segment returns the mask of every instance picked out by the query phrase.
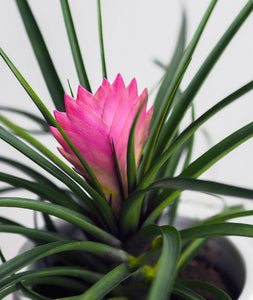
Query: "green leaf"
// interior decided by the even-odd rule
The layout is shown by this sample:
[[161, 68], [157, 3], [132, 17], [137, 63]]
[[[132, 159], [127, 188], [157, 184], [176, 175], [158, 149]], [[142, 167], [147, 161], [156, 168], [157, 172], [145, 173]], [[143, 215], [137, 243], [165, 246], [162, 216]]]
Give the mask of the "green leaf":
[[[190, 163], [193, 152], [194, 140], [194, 134], [192, 134], [189, 139], [189, 143], [187, 148], [187, 152], [183, 166], [182, 170], [183, 169], [185, 169], [189, 164]], [[195, 119], [195, 111], [193, 103], [192, 106], [192, 120], [191, 124], [194, 123]], [[253, 89], [253, 84], [252, 87]]]
[[127, 172], [128, 190], [128, 194], [129, 194], [134, 190], [135, 190], [137, 179], [136, 159], [135, 158], [135, 133], [137, 124], [139, 117], [144, 105], [141, 105], [135, 117], [133, 124], [132, 124], [127, 145]]
[[142, 188], [148, 185], [153, 179], [157, 173], [164, 164], [174, 153], [178, 148], [190, 138], [195, 131], [209, 119], [228, 105], [251, 90], [253, 89], [253, 81], [251, 81], [219, 102], [211, 108], [205, 113], [201, 116], [195, 121], [190, 124], [173, 142], [170, 146], [164, 153], [160, 155], [147, 172], [142, 179], [137, 188]]
[[[217, 2], [217, 0], [213, 0], [208, 7], [193, 37], [184, 54], [180, 61], [179, 65], [174, 73], [175, 73], [173, 80], [173, 82], [178, 81], [174, 78], [178, 77], [178, 74], [181, 74], [185, 66], [192, 56], [193, 53], [197, 45], [203, 31], [212, 12]], [[156, 113], [155, 115], [156, 120], [155, 125], [157, 121], [158, 122], [159, 117]], [[167, 91], [168, 96], [172, 92], [171, 91]], [[154, 126], [153, 120], [152, 122], [152, 127]], [[184, 28], [180, 30], [184, 31]], [[182, 27], [184, 26], [186, 25], [182, 25]], [[168, 99], [168, 97], [164, 98]], [[182, 35], [184, 34], [183, 32]]]
[[226, 155], [234, 149], [249, 139], [253, 136], [253, 121], [245, 126], [238, 130], [233, 133], [214, 146], [193, 162], [179, 175], [182, 177], [186, 177], [190, 176], [193, 177], [197, 177], [200, 175], [214, 164], [220, 159]]
[[176, 276], [176, 267], [180, 252], [181, 248], [181, 242], [179, 234], [177, 230], [174, 227], [168, 226], [157, 227], [157, 231], [158, 229], [162, 235], [162, 251], [161, 256], [159, 260], [156, 273], [148, 296], [148, 300], [167, 300], [171, 292]]
[[[123, 204], [122, 208], [121, 221], [121, 226], [125, 233], [130, 231], [131, 232], [137, 227], [136, 225], [138, 220], [138, 211], [141, 200], [149, 191], [162, 189], [164, 194], [168, 189], [173, 200], [180, 194], [182, 190], [189, 190], [201, 192], [221, 194], [222, 195], [226, 195], [244, 198], [253, 199], [253, 190], [219, 183], [217, 182], [207, 181], [190, 178], [182, 178], [181, 176], [173, 178], [163, 179], [156, 181], [145, 189], [137, 191], [133, 193], [127, 198]], [[153, 199], [154, 206], [161, 207], [165, 208], [168, 204], [166, 198], [157, 197], [157, 199]], [[150, 208], [151, 211], [150, 216], [153, 213], [152, 208]], [[143, 224], [147, 225], [147, 221]], [[158, 213], [156, 216], [159, 217]], [[132, 226], [133, 223], [135, 226]], [[165, 203], [167, 204], [165, 207]]]
[[56, 108], [61, 111], [64, 111], [64, 91], [56, 71], [49, 53], [37, 23], [28, 4], [27, 0], [16, 0], [17, 5], [24, 24], [34, 52], [38, 62], [45, 81], [48, 89]]
[[8, 197], [2, 198], [1, 196], [0, 201], [0, 207], [17, 207], [29, 209], [43, 212], [57, 217], [73, 224], [81, 228], [95, 238], [106, 243], [117, 247], [120, 245], [120, 241], [118, 239], [107, 232], [94, 225], [90, 222], [88, 218], [81, 214], [69, 209], [56, 204], [49, 203], [38, 201], [31, 199], [20, 198]]
[[207, 282], [200, 281], [196, 280], [180, 280], [176, 282], [175, 288], [180, 287], [195, 288], [203, 290], [208, 291], [214, 295], [215, 295], [220, 298], [218, 299], [225, 300], [231, 300], [230, 296], [224, 292], [224, 291], [217, 287]]
[[200, 224], [207, 224], [219, 222], [224, 222], [224, 221], [236, 218], [242, 217], [249, 216], [253, 215], [253, 210], [239, 210], [234, 211], [230, 209], [229, 208], [228, 212], [224, 212], [211, 217], [206, 219], [199, 222], [197, 223]]
[[2, 281], [0, 285], [0, 289], [4, 289], [12, 285], [24, 281], [22, 280], [26, 280], [34, 278], [41, 278], [46, 277], [50, 278], [52, 276], [68, 276], [85, 279], [88, 282], [93, 283], [99, 280], [103, 275], [92, 271], [87, 270], [83, 268], [70, 266], [66, 266], [62, 267], [58, 267], [53, 267], [34, 269], [18, 273], [10, 276]]
[[196, 226], [182, 230], [180, 232], [181, 237], [183, 241], [190, 240], [198, 238], [203, 238], [217, 236], [236, 236], [253, 237], [253, 225], [237, 223], [218, 223], [216, 224], [207, 224]]
[[[190, 163], [193, 152], [194, 142], [194, 134], [192, 134], [188, 141], [188, 142], [186, 150], [187, 151], [183, 166], [182, 170], [183, 169], [185, 169], [189, 164]], [[180, 197], [177, 197], [169, 207], [169, 213], [168, 211], [169, 217], [169, 224], [172, 225], [173, 225], [177, 214], [178, 206], [180, 202]], [[192, 123], [193, 123], [195, 119], [195, 115], [194, 106], [192, 103]]]
[[[21, 283], [18, 283], [20, 284], [17, 284], [18, 289], [22, 291], [22, 294], [29, 298], [27, 299], [38, 300], [50, 300], [50, 298], [48, 298], [39, 294], [31, 289], [32, 288], [28, 288], [25, 284]], [[53, 282], [53, 283], [58, 281], [57, 280], [56, 278], [52, 278]], [[64, 279], [62, 281], [64, 282], [65, 280], [65, 286], [67, 285], [66, 282], [69, 280]], [[33, 280], [36, 281], [36, 280], [37, 279]], [[29, 283], [28, 284], [29, 286]]]
[[129, 277], [131, 276], [131, 274], [127, 265], [125, 264], [120, 264], [120, 265], [116, 267], [109, 272], [104, 276], [97, 282], [87, 291], [83, 294], [79, 296], [70, 297], [66, 298], [62, 298], [60, 299], [69, 300], [100, 300], [116, 287], [123, 281]]
[[64, 240], [69, 240], [69, 237], [59, 234], [41, 230], [31, 228], [27, 228], [23, 226], [7, 225], [0, 225], [0, 232], [4, 232], [18, 234], [22, 235], [36, 242], [44, 242], [46, 243]]
[[224, 184], [217, 182], [188, 178], [184, 178], [180, 177], [171, 178], [159, 180], [150, 185], [147, 189], [166, 189], [185, 190], [189, 190], [208, 193], [212, 193], [221, 195], [225, 195], [244, 198], [253, 199], [253, 189], [247, 189], [231, 185]]
[[158, 149], [165, 149], [166, 147], [171, 141], [184, 115], [195, 96], [210, 72], [230, 42], [241, 26], [253, 10], [253, 1], [249, 0], [234, 20], [218, 42], [212, 50], [190, 83], [177, 103], [179, 103], [175, 107], [165, 127], [160, 139], [161, 144]]
[[177, 41], [170, 63], [168, 67], [165, 67], [166, 71], [162, 82], [159, 88], [158, 92], [154, 101], [154, 107], [153, 116], [150, 127], [152, 127], [153, 123], [157, 123], [158, 120], [156, 120], [161, 113], [164, 104], [167, 100], [166, 96], [168, 88], [172, 81], [172, 79], [175, 74], [176, 68], [177, 68], [184, 53], [185, 48], [186, 36], [186, 14], [184, 10], [182, 14], [182, 19], [179, 33]]
[[99, 0], [97, 0], [98, 18], [98, 24], [99, 34], [100, 50], [101, 58], [102, 68], [103, 78], [107, 78], [106, 64], [105, 57], [104, 45], [103, 36], [102, 16], [101, 9], [101, 1]]
[[1, 194], [6, 194], [8, 192], [15, 191], [19, 189], [20, 188], [12, 187], [8, 187], [4, 188], [1, 188], [0, 190], [0, 194], [3, 193]]
[[47, 123], [51, 125], [54, 123], [53, 118], [48, 110], [41, 100], [33, 90], [28, 83], [14, 65], [9, 58], [5, 53], [1, 47], [0, 50], [0, 54], [10, 69], [22, 86], [27, 93], [30, 97], [34, 103], [38, 108], [47, 122]]
[[0, 215], [0, 223], [6, 225], [12, 225], [21, 227], [25, 227], [23, 225], [12, 220], [8, 218], [2, 217]]
[[[217, 0], [212, 0], [214, 1], [211, 1], [194, 34], [194, 35], [186, 49], [177, 69], [174, 76], [173, 81], [176, 78], [178, 73], [182, 73], [182, 71], [187, 62], [189, 61], [193, 54], [205, 27], [214, 8], [217, 2]], [[165, 134], [166, 136], [166, 141], [171, 142], [171, 139], [167, 138], [168, 133], [167, 135], [168, 129], [167, 131], [167, 126], [163, 126], [156, 148], [154, 155], [154, 157], [156, 157], [165, 149], [164, 142]], [[176, 117], [174, 116], [174, 112], [173, 111], [173, 117]], [[179, 98], [177, 101], [178, 102]]]
[[206, 243], [208, 239], [206, 238], [197, 238], [199, 239], [194, 239], [186, 248], [182, 253], [178, 262], [177, 269], [178, 271], [182, 271], [190, 262], [196, 256], [199, 251]]
[[74, 25], [71, 14], [70, 8], [67, 0], [60, 0], [66, 28], [70, 45], [71, 46], [72, 54], [74, 61], [79, 80], [81, 85], [87, 90], [91, 92], [91, 90], [89, 82], [84, 65], [79, 45]]
[[[247, 140], [253, 136], [253, 122], [252, 122], [233, 133], [214, 146], [193, 162], [180, 174], [180, 177], [190, 177], [195, 178], [201, 175], [205, 171], [213, 165], [220, 159]], [[143, 224], [144, 226], [148, 224], [154, 220], [160, 215], [164, 208], [168, 206], [180, 193], [180, 191], [169, 192], [171, 191], [164, 191], [164, 197], [159, 198], [159, 202], [149, 215]]]
[[159, 120], [156, 126], [155, 126], [150, 130], [152, 131], [149, 138], [148, 143], [146, 147], [145, 155], [143, 159], [143, 172], [145, 173], [149, 166], [157, 140], [168, 113], [171, 107], [175, 95], [177, 90], [190, 63], [191, 59], [189, 59], [183, 68], [181, 72], [177, 74], [171, 85], [171, 88], [167, 91], [170, 93], [166, 93], [167, 99], [165, 103], [164, 108], [159, 116]]
[[1, 252], [1, 250], [0, 248], [0, 258], [2, 263], [5, 263], [6, 261], [5, 255], [4, 257], [2, 250]]
[[177, 283], [173, 289], [172, 293], [179, 296], [183, 297], [184, 299], [191, 300], [205, 300], [205, 298], [201, 296], [197, 293], [190, 289], [182, 285], [178, 284]]
[[0, 293], [0, 297], [2, 297], [2, 299], [5, 299], [5, 297], [11, 294], [12, 293], [13, 293], [18, 289], [17, 286], [13, 286], [9, 288]]
[[12, 175], [5, 173], [0, 172], [0, 180], [16, 187], [22, 188], [24, 189], [32, 192], [44, 199], [49, 200], [50, 202], [58, 204], [67, 207], [76, 211], [82, 212], [83, 208], [78, 204], [74, 202], [71, 198], [67, 197], [60, 189], [56, 189], [44, 184], [41, 181], [38, 185], [38, 182], [34, 182]]
[[[0, 106], [0, 110], [3, 111], [12, 112], [17, 114], [20, 115], [24, 116], [33, 121], [39, 125], [43, 131], [43, 133], [48, 132], [49, 132], [49, 128], [47, 122], [41, 118], [34, 114], [21, 109], [18, 109], [6, 106]], [[34, 132], [37, 133], [41, 133], [41, 130], [38, 130]], [[29, 130], [30, 132], [32, 131], [30, 130]]]
[[113, 155], [114, 157], [115, 167], [116, 169], [118, 182], [120, 189], [121, 199], [124, 199], [125, 197], [124, 193], [124, 189], [123, 185], [122, 178], [119, 165], [118, 159], [117, 155], [116, 150], [113, 139], [112, 140]]
[[123, 251], [106, 245], [105, 244], [88, 241], [81, 242], [65, 241], [60, 241], [58, 242], [54, 242], [35, 247], [9, 260], [0, 266], [0, 283], [1, 283], [13, 273], [30, 264], [37, 260], [50, 255], [59, 253], [67, 251], [71, 251], [78, 250], [87, 252], [103, 258], [104, 257], [111, 258], [115, 262], [127, 262], [129, 259], [128, 255]]
[[[22, 171], [22, 172], [38, 182], [40, 182], [49, 186], [52, 188], [58, 189], [57, 188], [57, 186], [45, 176], [40, 173], [33, 168], [29, 167], [22, 163], [13, 159], [8, 158], [6, 157], [0, 156], [0, 162], [3, 162], [11, 166], [17, 170]], [[1, 119], [1, 115], [0, 117]]]

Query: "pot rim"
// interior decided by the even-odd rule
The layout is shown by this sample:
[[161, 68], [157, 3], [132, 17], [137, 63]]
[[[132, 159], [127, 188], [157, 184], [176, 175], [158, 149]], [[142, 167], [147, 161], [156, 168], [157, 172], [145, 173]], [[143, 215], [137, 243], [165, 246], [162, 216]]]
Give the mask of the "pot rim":
[[253, 281], [253, 256], [248, 254], [253, 252], [252, 251], [253, 247], [252, 249], [253, 242], [246, 237], [232, 236], [227, 236], [226, 238], [230, 241], [233, 246], [238, 252], [240, 256], [243, 263], [243, 267], [245, 271], [245, 279], [241, 294], [240, 295], [238, 299], [239, 300], [253, 300], [253, 289], [252, 285]]

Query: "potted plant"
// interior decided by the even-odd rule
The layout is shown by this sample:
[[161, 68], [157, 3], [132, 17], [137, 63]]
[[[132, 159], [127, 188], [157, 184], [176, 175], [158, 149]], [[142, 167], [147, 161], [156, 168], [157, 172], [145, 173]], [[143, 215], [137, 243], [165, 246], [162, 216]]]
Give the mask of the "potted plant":
[[[225, 195], [253, 199], [253, 190], [197, 178], [235, 148], [253, 136], [253, 126], [252, 122], [234, 132], [210, 148], [203, 155], [191, 160], [195, 133], [207, 120], [252, 89], [253, 80], [233, 91], [196, 119], [194, 111], [193, 100], [203, 82], [222, 53], [253, 9], [253, 1], [249, 0], [233, 21], [184, 90], [180, 86], [200, 38], [217, 1], [211, 1], [189, 44], [185, 48], [185, 15], [183, 19], [174, 55], [169, 65], [164, 67], [164, 73], [155, 97], [153, 106], [147, 108], [148, 94], [147, 89], [140, 93], [135, 79], [126, 84], [119, 73], [113, 81], [108, 80], [103, 39], [101, 4], [97, 0], [99, 33], [103, 78], [101, 86], [93, 93], [85, 70], [69, 5], [67, 0], [61, 0], [61, 6], [80, 84], [76, 93], [69, 82], [69, 91], [64, 97], [64, 92], [36, 20], [26, 0], [16, 0], [17, 5], [55, 107], [54, 116], [25, 79], [1, 47], [0, 52], [1, 56], [40, 112], [41, 117], [27, 110], [8, 106], [1, 106], [0, 138], [35, 163], [36, 167], [27, 165], [14, 157], [1, 157], [1, 161], [12, 168], [13, 174], [2, 170], [0, 176], [3, 183], [9, 185], [0, 191], [5, 192], [0, 199], [1, 210], [7, 207], [34, 210], [36, 221], [39, 213], [44, 226], [27, 227], [7, 217], [0, 217], [0, 232], [19, 233], [32, 241], [32, 246], [7, 261], [1, 250], [0, 281], [0, 299], [19, 291], [28, 299], [86, 299], [90, 300], [107, 299], [165, 299], [250, 299], [251, 295], [241, 293], [245, 269], [240, 255], [234, 246], [225, 239], [216, 239], [221, 236], [253, 237], [253, 224], [230, 222], [235, 218], [253, 215], [253, 210], [244, 209], [241, 205], [224, 206], [221, 211], [205, 218], [189, 221], [182, 229], [177, 223], [179, 218], [177, 213], [181, 192], [187, 190], [214, 195]], [[6, 116], [9, 111], [34, 122], [40, 129], [32, 132]], [[39, 141], [41, 132], [54, 137], [60, 145], [59, 151], [64, 158], [49, 149], [46, 142]], [[191, 122], [182, 128], [183, 118], [187, 110], [191, 110]], [[32, 192], [33, 196], [18, 197], [20, 189]], [[239, 290], [230, 289], [239, 282]], [[242, 276], [230, 278], [232, 272]], [[229, 265], [230, 269], [224, 270], [224, 264]], [[7, 195], [10, 191], [15, 192], [14, 196]], [[25, 177], [16, 174], [21, 171]], [[16, 298], [22, 297], [15, 293]]]

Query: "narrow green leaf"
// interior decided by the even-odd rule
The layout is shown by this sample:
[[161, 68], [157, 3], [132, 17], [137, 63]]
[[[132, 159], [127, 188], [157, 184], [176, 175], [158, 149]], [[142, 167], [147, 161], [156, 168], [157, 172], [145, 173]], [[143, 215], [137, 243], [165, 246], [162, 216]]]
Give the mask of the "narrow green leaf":
[[8, 197], [0, 198], [0, 207], [19, 207], [39, 211], [52, 215], [64, 220], [77, 226], [81, 228], [95, 238], [106, 243], [117, 247], [120, 245], [120, 241], [118, 239], [107, 232], [94, 225], [90, 222], [88, 218], [81, 214], [69, 209], [56, 204], [48, 203], [31, 199]]
[[[195, 178], [201, 175], [205, 171], [213, 165], [220, 159], [247, 140], [253, 136], [253, 122], [252, 122], [233, 133], [229, 136], [214, 146], [193, 162], [180, 174], [180, 177], [190, 177]], [[156, 207], [150, 213], [143, 225], [145, 226], [154, 220], [160, 215], [164, 208], [168, 206], [180, 193], [180, 191], [171, 192], [164, 191], [164, 197], [159, 198], [159, 204], [156, 203]]]
[[[135, 192], [127, 198], [123, 204], [121, 216], [121, 226], [125, 233], [131, 232], [137, 227], [138, 223], [138, 211], [141, 200], [149, 191], [163, 189], [165, 194], [168, 189], [173, 200], [184, 190], [188, 190], [202, 192], [239, 197], [244, 198], [253, 199], [253, 190], [234, 186], [230, 185], [223, 184], [216, 182], [200, 180], [191, 178], [176, 177], [174, 178], [163, 179], [156, 181], [145, 189], [141, 190]], [[156, 209], [161, 207], [165, 208], [168, 204], [166, 198], [158, 197], [157, 199], [153, 199], [154, 205], [157, 205]], [[151, 216], [153, 212], [151, 207], [151, 212]], [[157, 213], [156, 217], [160, 216]], [[164, 201], [167, 205], [165, 206]], [[176, 190], [174, 192], [171, 190]], [[146, 222], [144, 224], [148, 225]], [[134, 225], [133, 227], [132, 222]]]
[[68, 84], [71, 96], [72, 96], [73, 99], [74, 97], [73, 89], [72, 88], [69, 80], [67, 80], [68, 82]]
[[156, 179], [166, 178], [169, 177], [173, 177], [178, 167], [180, 162], [183, 155], [183, 152], [187, 150], [188, 148], [188, 142], [186, 139], [186, 142], [182, 143], [173, 153], [169, 158], [161, 167], [158, 171], [155, 176]]
[[0, 223], [4, 225], [12, 225], [16, 226], [23, 227], [23, 225], [12, 220], [11, 219], [0, 216]]
[[253, 210], [239, 210], [234, 211], [231, 209], [229, 209], [228, 212], [221, 213], [206, 219], [198, 222], [198, 225], [203, 224], [208, 224], [213, 223], [222, 222], [236, 218], [248, 216], [252, 216], [253, 214]]
[[[169, 213], [168, 211], [169, 219], [169, 224], [172, 225], [173, 225], [176, 218], [177, 213], [178, 209], [178, 206], [180, 202], [180, 197], [181, 196], [177, 197], [169, 207]], [[187, 152], [182, 169], [185, 169], [189, 164], [190, 163], [193, 152], [194, 140], [194, 134], [192, 134], [188, 141], [186, 150]], [[192, 124], [195, 120], [195, 115], [194, 106], [192, 103]]]
[[182, 253], [178, 262], [177, 269], [178, 271], [182, 271], [192, 260], [197, 254], [202, 247], [204, 246], [208, 239], [206, 238], [201, 238], [197, 239], [194, 239], [186, 248]]
[[6, 194], [6, 193], [18, 190], [20, 188], [12, 187], [7, 187], [5, 188], [1, 188], [0, 190], [0, 194]]
[[44, 184], [41, 181], [38, 185], [38, 182], [34, 182], [12, 175], [5, 173], [0, 172], [0, 180], [16, 187], [22, 188], [26, 190], [30, 191], [36, 194], [42, 198], [50, 201], [50, 202], [65, 206], [72, 209], [76, 211], [82, 212], [84, 210], [83, 209], [79, 204], [75, 203], [72, 199], [67, 197], [64, 193], [62, 193], [60, 189], [55, 189], [49, 186]]
[[[6, 106], [0, 106], [0, 110], [3, 111], [11, 112], [16, 114], [24, 116], [33, 121], [40, 126], [44, 133], [45, 132], [49, 132], [49, 128], [47, 122], [41, 118], [34, 114], [24, 110], [10, 107]], [[37, 129], [36, 133], [42, 132], [38, 130]], [[32, 130], [28, 130], [26, 131], [30, 131]]]
[[253, 189], [248, 189], [235, 186], [231, 185], [224, 184], [217, 182], [189, 178], [175, 177], [176, 178], [163, 179], [153, 183], [146, 189], [166, 189], [185, 190], [189, 190], [208, 193], [212, 193], [221, 195], [225, 195], [244, 198], [253, 199]]
[[61, 5], [68, 37], [76, 69], [80, 83], [85, 89], [91, 92], [91, 90], [89, 82], [84, 65], [79, 45], [71, 13], [70, 8], [68, 2], [68, 0], [61, 0]]
[[[173, 81], [174, 82], [173, 86], [175, 83], [175, 78], [179, 76], [177, 75], [183, 72], [182, 71], [187, 63], [190, 59], [191, 58], [200, 38], [203, 31], [212, 12], [217, 2], [217, 0], [213, 0], [208, 7], [193, 37], [184, 54], [175, 73]], [[155, 125], [159, 118], [156, 114], [154, 117], [157, 118], [156, 123], [155, 121]], [[172, 92], [171, 91], [167, 91], [168, 96]], [[152, 120], [152, 127], [153, 125], [154, 124]], [[164, 98], [168, 99], [168, 97]]]
[[162, 111], [157, 124], [154, 128], [153, 132], [151, 132], [151, 136], [149, 138], [148, 145], [145, 153], [143, 165], [144, 165], [143, 170], [144, 174], [148, 168], [151, 161], [151, 156], [152, 158], [154, 147], [155, 149], [156, 142], [169, 110], [170, 110], [172, 103], [173, 100], [177, 90], [190, 63], [191, 59], [188, 60], [186, 64], [182, 67], [182, 71], [178, 73], [174, 80], [173, 79], [173, 84], [171, 84], [171, 88], [169, 90], [170, 93], [166, 93], [167, 99], [165, 103], [164, 108]]
[[64, 91], [59, 78], [56, 71], [49, 53], [44, 40], [37, 23], [34, 17], [27, 1], [25, 0], [16, 0], [17, 5], [25, 27], [27, 33], [31, 43], [35, 55], [44, 79], [48, 89], [56, 108], [61, 111], [64, 111]]
[[71, 251], [78, 250], [87, 252], [103, 258], [105, 256], [112, 259], [115, 262], [127, 262], [129, 259], [128, 255], [123, 251], [106, 245], [105, 244], [87, 241], [82, 242], [64, 241], [60, 241], [58, 242], [54, 242], [35, 247], [9, 260], [0, 266], [0, 283], [4, 281], [4, 279], [11, 275], [11, 274], [32, 263], [35, 261], [47, 256], [67, 251]]
[[157, 271], [153, 280], [150, 291], [148, 296], [148, 300], [167, 300], [171, 292], [176, 276], [176, 267], [180, 252], [181, 248], [181, 242], [179, 234], [177, 230], [173, 227], [169, 226], [164, 226], [160, 227], [156, 226], [162, 235], [162, 251], [161, 256], [158, 263]]
[[171, 141], [184, 115], [195, 96], [210, 72], [224, 51], [231, 41], [234, 36], [247, 18], [251, 13], [253, 9], [253, 1], [249, 0], [237, 16], [223, 35], [207, 57], [194, 77], [190, 83], [177, 103], [179, 103], [175, 107], [161, 135], [159, 149], [165, 149], [166, 147]]
[[2, 250], [0, 248], [0, 258], [2, 263], [5, 263], [6, 261], [6, 259], [4, 255], [3, 254]]
[[53, 117], [50, 118], [50, 114], [46, 107], [41, 100], [33, 90], [28, 83], [14, 65], [5, 53], [1, 47], [0, 50], [0, 54], [12, 72], [18, 80], [27, 93], [38, 108], [47, 122], [48, 124], [52, 125], [53, 123], [52, 121]]
[[76, 285], [73, 281], [66, 278], [61, 278], [61, 281], [58, 277], [49, 278], [51, 279], [51, 283], [50, 281], [44, 278], [34, 278], [30, 283], [28, 279], [27, 282], [22, 283], [18, 283], [17, 286], [18, 288], [26, 298], [33, 300], [48, 300], [53, 299], [44, 296], [34, 291], [32, 288], [31, 288], [27, 286], [31, 286], [33, 283], [34, 281], [34, 284], [39, 284], [45, 282], [43, 283], [48, 284], [50, 283], [54, 285], [57, 285], [62, 286], [63, 283], [65, 287], [72, 284], [76, 287], [77, 283]]
[[0, 232], [4, 232], [22, 235], [32, 240], [32, 241], [41, 242], [45, 242], [45, 243], [58, 241], [65, 240], [69, 240], [69, 237], [59, 234], [41, 230], [31, 228], [27, 228], [23, 226], [7, 225], [0, 225]]
[[193, 177], [197, 177], [200, 175], [220, 159], [226, 155], [234, 149], [253, 136], [253, 121], [245, 126], [238, 130], [233, 133], [214, 146], [193, 162], [179, 175], [182, 177], [186, 177], [190, 176]]
[[253, 237], [253, 225], [238, 223], [216, 223], [214, 224], [207, 224], [196, 226], [182, 230], [180, 232], [181, 237], [183, 241], [190, 240], [198, 238], [203, 238], [217, 236], [236, 236]]
[[124, 192], [123, 181], [122, 183], [122, 178], [119, 165], [118, 159], [114, 143], [113, 139], [112, 138], [112, 143], [113, 153], [115, 165], [116, 170], [117, 174], [117, 177], [120, 189], [121, 197], [123, 200], [125, 197]]
[[232, 300], [231, 297], [222, 290], [219, 288], [207, 282], [195, 280], [180, 280], [176, 282], [176, 287], [182, 287], [182, 286], [190, 288], [194, 288], [203, 290], [208, 291], [214, 295], [215, 295], [220, 298], [218, 299], [225, 300]]
[[153, 116], [151, 123], [151, 128], [153, 124], [153, 122], [156, 123], [155, 118], [157, 118], [157, 116], [161, 115], [161, 111], [164, 105], [164, 104], [167, 100], [166, 96], [168, 88], [172, 81], [172, 79], [175, 74], [176, 68], [177, 68], [184, 53], [185, 48], [186, 36], [186, 14], [184, 10], [182, 14], [182, 19], [179, 33], [175, 48], [174, 47], [174, 52], [170, 61], [169, 67], [163, 66], [166, 70], [163, 80], [159, 88], [158, 92], [154, 101], [154, 107]]
[[[40, 182], [49, 186], [52, 188], [58, 189], [57, 188], [57, 186], [45, 176], [40, 173], [33, 168], [30, 167], [16, 160], [6, 157], [0, 156], [0, 162], [3, 162], [13, 167], [17, 170], [22, 171], [22, 172], [38, 182]], [[1, 115], [0, 117], [1, 119]]]
[[62, 267], [61, 266], [59, 267], [53, 267], [34, 269], [18, 273], [10, 276], [3, 280], [0, 285], [0, 290], [9, 287], [9, 286], [24, 281], [22, 280], [26, 280], [34, 278], [39, 278], [55, 276], [68, 276], [80, 278], [84, 279], [88, 282], [93, 283], [99, 280], [104, 275], [91, 271], [87, 270], [83, 268], [70, 266], [66, 266]]
[[[71, 290], [76, 293], [81, 293], [88, 288], [87, 284], [83, 282], [80, 282], [77, 280], [60, 276], [53, 276], [49, 278], [45, 277], [41, 278], [32, 278], [25, 280], [21, 283], [24, 287], [40, 285], [40, 286], [44, 285], [46, 286], [50, 285], [51, 287], [54, 286], [66, 288], [69, 290]], [[44, 296], [36, 292], [31, 288], [28, 289], [31, 293], [31, 295], [35, 295], [41, 297], [45, 297]], [[50, 299], [52, 298], [48, 298], [46, 299]], [[19, 284], [16, 285], [20, 285], [20, 282]], [[23, 290], [22, 287], [21, 290]]]
[[205, 300], [205, 298], [201, 296], [196, 292], [182, 285], [178, 284], [176, 284], [172, 292], [174, 294], [183, 297], [184, 299], [191, 300]]
[[[194, 140], [194, 135], [193, 133], [189, 139], [189, 142], [187, 150], [187, 152], [183, 166], [182, 170], [183, 169], [185, 169], [189, 164], [190, 163], [193, 152]], [[191, 124], [194, 123], [195, 119], [195, 113], [194, 106], [192, 103], [192, 120]], [[253, 89], [253, 86], [252, 87]]]
[[195, 131], [209, 119], [228, 105], [251, 90], [253, 89], [253, 81], [251, 81], [219, 102], [211, 108], [205, 113], [192, 123], [178, 136], [167, 150], [161, 155], [157, 159], [150, 168], [143, 178], [138, 186], [140, 188], [147, 186], [149, 182], [151, 182], [156, 174], [163, 165], [183, 143], [189, 139]]
[[116, 287], [123, 281], [129, 277], [131, 276], [131, 274], [127, 265], [125, 264], [120, 264], [120, 265], [116, 267], [109, 272], [104, 276], [97, 282], [87, 291], [83, 294], [79, 296], [64, 298], [61, 299], [68, 300], [100, 300]]
[[136, 115], [130, 131], [127, 147], [127, 170], [128, 190], [128, 194], [129, 194], [135, 189], [137, 180], [137, 172], [135, 154], [135, 133], [137, 124], [139, 117], [144, 105], [142, 105], [139, 109]]
[[98, 26], [99, 34], [100, 50], [101, 58], [102, 68], [103, 78], [107, 78], [107, 72], [106, 67], [105, 54], [104, 47], [103, 34], [102, 17], [101, 8], [101, 4], [100, 0], [97, 0], [98, 19]]
[[0, 297], [3, 299], [5, 299], [5, 297], [13, 293], [18, 289], [17, 286], [13, 286], [11, 287], [6, 289], [2, 292], [0, 292]]

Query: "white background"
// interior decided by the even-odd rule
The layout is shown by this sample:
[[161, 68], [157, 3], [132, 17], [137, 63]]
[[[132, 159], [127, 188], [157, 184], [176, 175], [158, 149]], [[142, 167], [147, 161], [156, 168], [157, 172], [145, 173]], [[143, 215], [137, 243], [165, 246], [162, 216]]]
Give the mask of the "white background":
[[[210, 1], [202, 0], [169, 1], [165, 0], [108, 0], [102, 1], [102, 8], [104, 31], [104, 39], [109, 81], [113, 81], [117, 73], [121, 73], [126, 83], [136, 76], [140, 92], [145, 86], [151, 91], [160, 79], [163, 71], [153, 63], [155, 58], [166, 64], [168, 63], [173, 51], [181, 19], [182, 6], [186, 9], [188, 26], [187, 40], [189, 41]], [[195, 100], [197, 116], [204, 112], [218, 101], [252, 79], [253, 67], [253, 44], [252, 40], [253, 26], [253, 19], [252, 14], [243, 25], [214, 68], [211, 74], [205, 82]], [[52, 112], [53, 107], [27, 37], [14, 0], [0, 0], [1, 7], [0, 14], [0, 45], [29, 83], [49, 108]], [[51, 55], [66, 91], [68, 91], [67, 79], [70, 80], [73, 90], [77, 89], [78, 82], [65, 30], [59, 1], [53, 0], [31, 0], [29, 2], [40, 26]], [[97, 23], [96, 18], [96, 1], [86, 0], [72, 0], [70, 3], [82, 52], [93, 92], [99, 87], [102, 79], [99, 52]], [[253, 115], [253, 96], [251, 92], [214, 117], [203, 127], [211, 137], [208, 142], [202, 130], [198, 133], [194, 156], [196, 157], [205, 151], [212, 144], [217, 142], [238, 128], [252, 121]], [[182, 89], [187, 85], [209, 52], [247, 1], [243, 0], [224, 0], [218, 2], [195, 52], [192, 61], [182, 84]], [[221, 181], [225, 183], [241, 185], [249, 188], [253, 188], [253, 139], [241, 146], [204, 174], [202, 178]], [[0, 59], [0, 105], [8, 105], [19, 108], [25, 108], [31, 111], [36, 111], [32, 102], [20, 86], [3, 61]], [[0, 234], [0, 245], [4, 253], [8, 258], [16, 254], [20, 246], [22, 238], [12, 235]], [[12, 209], [0, 208], [0, 214], [11, 216], [16, 220], [28, 225], [32, 225], [32, 214], [28, 212]], [[1, 141], [0, 147], [1, 155], [10, 155], [26, 162], [25, 159]], [[48, 138], [44, 141], [51, 149], [55, 149], [57, 143], [52, 139]], [[211, 206], [219, 201], [210, 197], [207, 204]], [[15, 117], [15, 121], [24, 126], [24, 119]], [[6, 165], [0, 164], [0, 170], [5, 171], [9, 170]], [[195, 198], [190, 194], [189, 197], [193, 202]], [[252, 218], [248, 218], [248, 222], [252, 222]], [[234, 203], [238, 200], [228, 200]], [[246, 203], [247, 208], [252, 204]]]

